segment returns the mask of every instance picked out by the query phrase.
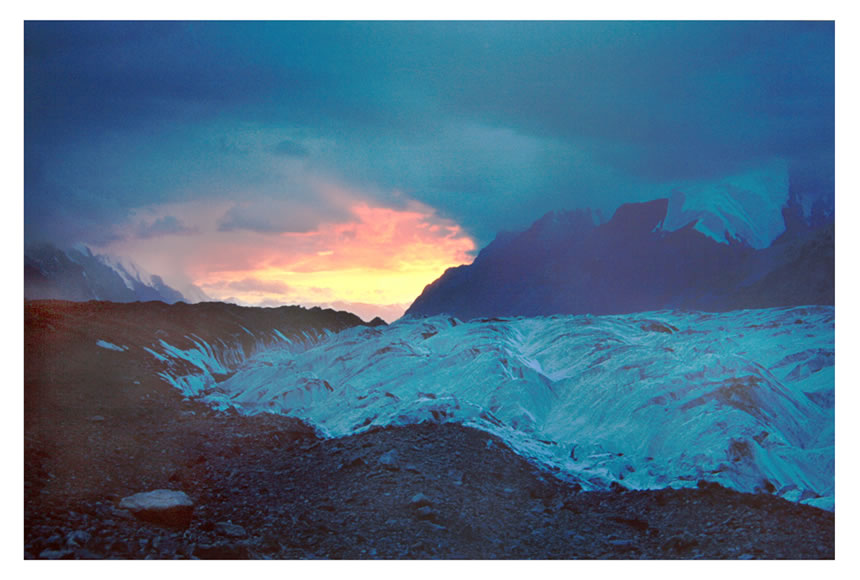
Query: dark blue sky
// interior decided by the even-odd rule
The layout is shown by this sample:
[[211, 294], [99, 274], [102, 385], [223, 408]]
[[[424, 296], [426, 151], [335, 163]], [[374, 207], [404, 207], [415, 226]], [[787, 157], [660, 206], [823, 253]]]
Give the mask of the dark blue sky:
[[[683, 22], [273, 23], [85, 23], [25, 23], [25, 233], [28, 241], [51, 238], [97, 244], [129, 234], [129, 213], [142, 206], [198, 199], [241, 199], [264, 206], [268, 200], [295, 200], [303, 209], [301, 216], [225, 222], [225, 227], [291, 231], [313, 229], [319, 221], [343, 219], [345, 209], [318, 197], [287, 172], [322, 175], [357, 188], [390, 207], [405, 197], [422, 202], [460, 224], [482, 246], [499, 230], [524, 227], [548, 210], [592, 206], [611, 212], [620, 202], [665, 196], [677, 182], [706, 182], [783, 161], [793, 188], [832, 198], [834, 134], [834, 26], [827, 22]], [[183, 223], [167, 219], [158, 227], [182, 231]]]

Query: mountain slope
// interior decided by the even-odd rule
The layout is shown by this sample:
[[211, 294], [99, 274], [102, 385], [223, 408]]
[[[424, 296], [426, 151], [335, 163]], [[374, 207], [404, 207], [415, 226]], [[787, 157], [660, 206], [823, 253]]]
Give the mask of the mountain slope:
[[82, 250], [70, 249], [64, 251], [52, 245], [29, 247], [25, 255], [24, 265], [25, 299], [47, 299], [81, 301], [102, 300], [117, 302], [151, 301], [156, 300], [168, 303], [188, 301], [182, 293], [164, 283], [160, 276], [147, 274], [131, 266], [127, 267], [104, 256], [94, 255], [86, 248]]
[[758, 250], [732, 238], [723, 244], [697, 230], [697, 220], [671, 231], [665, 228], [670, 201], [663, 199], [622, 205], [608, 222], [595, 226], [586, 213], [548, 214], [523, 233], [502, 235], [480, 252], [473, 264], [450, 269], [427, 287], [406, 312], [406, 316], [430, 316], [443, 313], [465, 319], [494, 316], [528, 316], [558, 314], [615, 314], [674, 308], [714, 311], [812, 304], [833, 304], [833, 246], [832, 225], [814, 230], [801, 228], [789, 229], [768, 248]]

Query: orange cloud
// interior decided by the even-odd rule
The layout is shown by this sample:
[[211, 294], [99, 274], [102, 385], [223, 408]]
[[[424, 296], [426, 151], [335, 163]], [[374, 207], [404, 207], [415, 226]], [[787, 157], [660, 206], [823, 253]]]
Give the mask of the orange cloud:
[[[390, 321], [398, 317], [429, 283], [436, 279], [449, 267], [472, 262], [475, 243], [454, 221], [439, 217], [433, 208], [412, 200], [401, 207], [386, 207], [370, 201], [364, 196], [339, 187], [336, 194], [345, 206], [338, 217], [351, 216], [345, 220], [322, 222], [308, 231], [256, 231], [222, 228], [223, 217], [233, 206], [221, 203], [203, 206], [196, 202], [151, 208], [141, 212], [140, 219], [150, 224], [163, 215], [174, 216], [194, 232], [148, 239], [130, 238], [103, 249], [127, 257], [182, 289], [182, 283], [194, 283], [215, 300], [228, 300], [250, 305], [296, 304], [329, 306], [354, 304], [364, 317], [379, 315]], [[289, 210], [279, 205], [272, 212]], [[273, 214], [272, 223], [277, 223], [278, 216]]]
[[[407, 209], [375, 207], [362, 202], [351, 209], [357, 220], [348, 223], [324, 224], [314, 232], [280, 234], [278, 246], [286, 250], [278, 253], [265, 252], [257, 269], [210, 272], [196, 281], [210, 295], [219, 297], [217, 285], [252, 278], [262, 281], [286, 283], [289, 287], [288, 297], [301, 302], [318, 301], [318, 289], [325, 288], [333, 301], [383, 305], [408, 304], [423, 290], [424, 286], [442, 274], [446, 268], [471, 261], [475, 243], [453, 222], [439, 219], [430, 207], [414, 203]], [[233, 293], [240, 299], [253, 300], [249, 294]]]

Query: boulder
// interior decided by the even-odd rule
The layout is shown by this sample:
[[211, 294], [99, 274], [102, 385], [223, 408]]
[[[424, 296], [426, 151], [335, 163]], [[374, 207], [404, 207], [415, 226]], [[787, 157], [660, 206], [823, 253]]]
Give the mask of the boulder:
[[428, 496], [422, 493], [417, 493], [411, 498], [409, 503], [412, 508], [418, 508], [431, 505], [432, 503]]
[[218, 522], [215, 526], [215, 530], [222, 535], [233, 538], [244, 538], [247, 534], [246, 530], [241, 526], [230, 522]]
[[69, 548], [76, 548], [85, 546], [89, 542], [91, 538], [91, 534], [85, 531], [81, 530], [77, 530], [68, 534], [66, 538], [66, 543]]
[[397, 451], [394, 448], [379, 457], [378, 462], [386, 468], [392, 470], [398, 470], [398, 463], [399, 459]]
[[127, 510], [141, 520], [173, 527], [185, 528], [190, 524], [194, 503], [188, 495], [180, 491], [161, 489], [148, 492], [139, 493], [122, 499], [118, 507]]
[[415, 511], [417, 518], [421, 520], [434, 520], [438, 517], [432, 507], [428, 505], [423, 506], [418, 508]]

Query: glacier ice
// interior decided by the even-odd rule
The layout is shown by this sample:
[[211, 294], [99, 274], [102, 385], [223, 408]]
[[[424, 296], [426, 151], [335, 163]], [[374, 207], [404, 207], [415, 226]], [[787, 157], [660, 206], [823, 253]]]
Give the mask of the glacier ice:
[[123, 352], [128, 350], [128, 346], [119, 346], [104, 340], [99, 339], [101, 340], [97, 340], [96, 345], [102, 348], [116, 351]]
[[788, 200], [789, 187], [787, 169], [782, 161], [774, 161], [762, 167], [712, 183], [695, 183], [679, 184], [673, 193], [664, 225], [667, 231], [677, 230], [695, 221], [695, 229], [721, 243], [727, 243], [732, 239], [743, 240], [755, 249], [767, 248], [786, 229], [782, 211]]
[[227, 372], [212, 362], [211, 351], [197, 341], [194, 353], [180, 353], [163, 343], [165, 354], [196, 363], [202, 375], [184, 377], [163, 373], [164, 379], [220, 408], [232, 407], [243, 413], [275, 412], [302, 418], [327, 436], [344, 436], [381, 426], [452, 420], [499, 435], [516, 451], [565, 479], [579, 482], [586, 489], [603, 489], [615, 481], [636, 489], [694, 486], [702, 478], [742, 491], [768, 490], [791, 500], [834, 509], [834, 308], [817, 306], [713, 313], [666, 311], [608, 316], [559, 316], [461, 321], [446, 316], [401, 320], [386, 328], [358, 327], [303, 343], [301, 348], [286, 345], [262, 351], [238, 364], [234, 373], [220, 382], [205, 372]]

